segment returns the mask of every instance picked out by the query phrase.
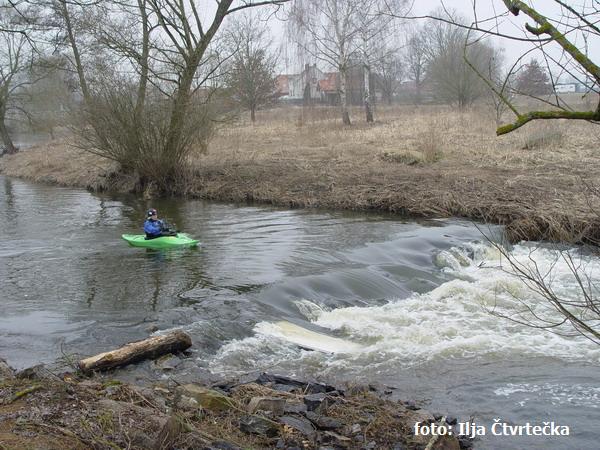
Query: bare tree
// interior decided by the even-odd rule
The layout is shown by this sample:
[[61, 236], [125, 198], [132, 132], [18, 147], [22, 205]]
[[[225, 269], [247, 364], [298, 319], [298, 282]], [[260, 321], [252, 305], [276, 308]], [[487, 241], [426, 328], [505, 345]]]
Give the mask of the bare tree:
[[339, 87], [340, 111], [343, 123], [347, 126], [351, 124], [347, 101], [347, 93], [346, 89], [348, 73], [352, 60], [358, 56], [360, 42], [359, 35], [361, 30], [357, 18], [364, 2], [357, 0], [297, 0], [292, 4], [290, 25], [294, 28], [291, 32], [297, 39], [297, 43], [311, 56], [335, 68], [339, 74]]
[[[477, 2], [474, 2], [474, 16], [470, 24], [460, 23], [445, 15], [432, 14], [420, 16], [406, 14], [397, 17], [403, 19], [431, 19], [454, 25], [469, 31], [531, 44], [531, 49], [520, 56], [521, 60], [535, 50], [540, 53], [547, 68], [558, 67], [562, 73], [570, 76], [585, 85], [589, 93], [598, 94], [600, 83], [600, 67], [587, 52], [587, 41], [591, 38], [597, 39], [600, 35], [600, 28], [597, 23], [597, 18], [600, 13], [600, 5], [596, 2], [586, 2], [574, 5], [563, 0], [549, 0], [543, 6], [554, 6], [556, 11], [551, 17], [540, 13], [541, 8], [519, 0], [501, 0], [505, 8], [495, 16], [482, 18], [477, 15]], [[546, 120], [559, 119], [582, 120], [595, 122], [600, 121], [600, 107], [586, 111], [579, 111], [570, 106], [564, 99], [557, 95], [552, 99], [539, 99], [552, 108], [548, 110], [521, 111], [514, 103], [497, 91], [496, 94], [501, 98], [516, 117], [512, 123], [497, 127], [496, 134], [501, 135], [509, 133], [534, 120]], [[507, 31], [499, 26], [508, 15], [518, 16], [522, 13], [530, 22], [512, 24], [522, 30], [514, 32], [514, 26]], [[579, 37], [584, 44], [584, 50], [574, 43]], [[552, 78], [552, 69], [547, 72]], [[551, 78], [551, 83], [555, 85], [555, 80]], [[484, 70], [482, 78], [486, 79]]]
[[180, 145], [187, 140], [183, 132], [185, 127], [186, 117], [192, 96], [209, 76], [203, 76], [199, 84], [197, 76], [200, 65], [212, 41], [226, 16], [251, 7], [270, 5], [281, 5], [288, 0], [252, 1], [243, 1], [233, 6], [234, 0], [222, 0], [218, 2], [210, 20], [201, 20], [206, 13], [200, 14], [196, 0], [173, 2], [166, 0], [148, 0], [150, 6], [157, 19], [161, 32], [165, 35], [164, 40], [167, 45], [162, 47], [161, 52], [163, 56], [177, 67], [176, 78], [172, 84], [174, 88], [171, 94], [172, 100], [170, 119], [165, 145], [165, 153], [175, 164], [172, 169], [178, 167], [186, 156], [185, 146]]
[[3, 148], [0, 155], [17, 153], [18, 149], [14, 144], [8, 129], [7, 122], [17, 111], [28, 116], [28, 112], [23, 108], [23, 98], [26, 93], [26, 89], [35, 81], [32, 69], [36, 55], [34, 44], [29, 28], [30, 15], [26, 17], [24, 13], [18, 14], [6, 4], [2, 3], [0, 7], [0, 136]]
[[12, 106], [11, 103], [14, 102], [15, 96], [23, 85], [22, 77], [26, 76], [26, 72], [31, 65], [30, 50], [27, 39], [24, 35], [7, 31], [0, 31], [0, 137], [2, 141], [4, 149], [2, 153], [11, 154], [15, 153], [19, 150], [14, 144], [11, 138], [6, 124], [7, 114]]
[[486, 76], [492, 88], [487, 90], [486, 101], [493, 109], [496, 126], [501, 126], [504, 114], [510, 110], [506, 104], [495, 92], [499, 92], [503, 97], [512, 101], [515, 97], [514, 78], [512, 70], [503, 68], [504, 64], [504, 59], [502, 51], [498, 51], [493, 59], [490, 60]]
[[374, 62], [373, 59], [374, 54], [373, 49], [376, 38], [384, 36], [384, 30], [390, 21], [390, 17], [378, 14], [380, 7], [377, 0], [370, 0], [363, 2], [361, 14], [356, 14], [356, 22], [359, 29], [359, 47], [360, 57], [362, 61], [363, 83], [363, 100], [366, 122], [369, 123], [374, 121], [370, 88], [371, 74], [371, 68]]
[[[492, 62], [496, 57], [497, 50], [489, 44], [479, 38], [469, 39], [468, 32], [464, 29], [445, 22], [430, 20], [425, 29], [428, 78], [431, 83], [437, 98], [443, 101], [457, 104], [460, 109], [469, 106], [476, 100], [485, 94], [487, 88], [478, 73], [486, 73], [497, 66]], [[439, 11], [439, 15], [446, 14], [448, 18], [457, 23], [465, 23], [462, 19], [447, 11]]]
[[250, 111], [251, 120], [254, 124], [256, 110], [261, 106], [266, 105], [273, 100], [275, 89], [275, 74], [276, 56], [271, 49], [271, 43], [265, 22], [252, 15], [246, 15], [232, 22], [228, 35], [233, 54], [231, 61], [227, 66], [225, 82], [232, 95], [233, 99], [241, 106]]
[[177, 179], [191, 151], [197, 146], [205, 148], [212, 124], [207, 115], [210, 109], [206, 104], [209, 99], [204, 87], [215, 75], [223, 60], [215, 43], [215, 36], [228, 15], [254, 7], [279, 6], [290, 0], [223, 0], [216, 2], [202, 0], [39, 0], [38, 5], [45, 10], [44, 20], [39, 23], [48, 31], [47, 38], [63, 44], [60, 48], [77, 77], [82, 99], [82, 114], [77, 128], [83, 139], [81, 145], [87, 150], [120, 163], [123, 170], [137, 172], [141, 186], [155, 182], [160, 189], [170, 189], [173, 180]]
[[380, 90], [381, 90], [383, 99], [389, 104], [393, 102], [394, 95], [399, 89], [405, 74], [405, 68], [404, 63], [399, 54], [383, 49], [387, 56], [384, 58], [378, 58], [374, 65], [374, 69], [376, 76], [376, 83]]
[[417, 104], [422, 103], [422, 89], [427, 73], [427, 45], [423, 27], [418, 27], [409, 33], [407, 38], [405, 47], [406, 49], [405, 58], [406, 72], [408, 79], [414, 83], [415, 93], [413, 101]]
[[157, 22], [150, 19], [152, 14], [148, 0], [122, 0], [117, 3], [109, 2], [98, 5], [98, 13], [103, 19], [91, 21], [92, 31], [98, 44], [114, 52], [122, 66], [124, 59], [134, 72], [138, 74], [135, 115], [139, 116], [143, 115], [151, 70], [151, 52], [155, 46], [152, 40], [152, 34], [158, 27]]
[[[405, 0], [369, 0], [362, 2], [361, 9], [356, 15], [356, 22], [359, 29], [359, 52], [363, 68], [363, 102], [365, 110], [366, 122], [373, 122], [372, 98], [370, 89], [372, 68], [391, 59], [393, 54], [396, 50], [395, 42], [392, 38], [395, 33], [393, 17], [382, 12], [399, 11], [404, 4]], [[392, 72], [388, 70], [388, 75]], [[390, 69], [389, 65], [385, 68]]]
[[51, 21], [56, 29], [61, 30], [65, 35], [59, 38], [66, 42], [72, 52], [68, 57], [77, 75], [81, 92], [85, 103], [91, 103], [91, 95], [82, 58], [79, 38], [84, 38], [79, 35], [77, 25], [73, 19], [73, 10], [77, 9], [80, 14], [83, 14], [83, 7], [89, 7], [95, 2], [92, 0], [86, 1], [50, 0], [49, 7], [52, 15], [47, 20]]

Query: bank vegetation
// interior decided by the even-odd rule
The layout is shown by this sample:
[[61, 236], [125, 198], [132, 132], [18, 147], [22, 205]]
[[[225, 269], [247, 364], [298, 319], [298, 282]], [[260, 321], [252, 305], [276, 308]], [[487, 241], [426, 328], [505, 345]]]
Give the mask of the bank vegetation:
[[[481, 221], [506, 225], [510, 240], [586, 241], [598, 239], [597, 197], [587, 188], [594, 186], [600, 165], [596, 153], [600, 131], [595, 125], [584, 122], [536, 122], [500, 138], [495, 135], [493, 114], [484, 106], [460, 112], [444, 106], [377, 106], [379, 120], [373, 124], [357, 124], [351, 128], [343, 126], [334, 109], [290, 107], [257, 112], [255, 124], [247, 118], [221, 125], [207, 151], [199, 147], [189, 157], [187, 169], [171, 185], [172, 194], [233, 203], [255, 202], [285, 207], [309, 207], [333, 209], [370, 210], [430, 218], [458, 216]], [[64, 137], [2, 158], [0, 168], [5, 175], [66, 186], [126, 192], [140, 190], [139, 180], [120, 171], [117, 165], [72, 146], [75, 137]], [[145, 196], [159, 195], [158, 188], [150, 183], [143, 187]]]

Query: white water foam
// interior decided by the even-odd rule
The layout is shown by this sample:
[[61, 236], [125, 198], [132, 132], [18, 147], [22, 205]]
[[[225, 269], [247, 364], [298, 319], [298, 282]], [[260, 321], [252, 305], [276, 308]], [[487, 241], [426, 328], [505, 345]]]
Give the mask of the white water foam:
[[[522, 281], [501, 267], [501, 253], [491, 245], [474, 244], [461, 248], [455, 248], [438, 253], [434, 261], [438, 268], [453, 275], [454, 279], [425, 294], [415, 294], [405, 299], [392, 299], [385, 306], [341, 308], [329, 311], [305, 299], [296, 304], [310, 322], [330, 331], [332, 335], [360, 345], [347, 352], [337, 355], [314, 355], [298, 350], [293, 341], [272, 324], [264, 322], [255, 325], [255, 336], [225, 345], [215, 357], [216, 365], [230, 370], [234, 368], [237, 353], [263, 355], [271, 365], [284, 360], [303, 358], [326, 366], [331, 369], [369, 365], [369, 370], [377, 370], [378, 365], [408, 367], [435, 360], [480, 357], [507, 359], [514, 357], [541, 356], [600, 363], [600, 347], [581, 336], [564, 336], [519, 324], [491, 314], [492, 310], [504, 315], [512, 316], [526, 302], [540, 315], [556, 314], [542, 297], [529, 289]], [[563, 298], [578, 298], [581, 294], [571, 270], [558, 253], [550, 249], [537, 248], [534, 253], [529, 245], [517, 245], [510, 253], [514, 260], [524, 264], [536, 264], [541, 273], [548, 273], [548, 280], [556, 293]], [[600, 259], [588, 258], [581, 261], [583, 270], [587, 273], [600, 271]]]
[[538, 397], [549, 400], [552, 405], [562, 405], [569, 404], [597, 409], [600, 408], [600, 388], [582, 385], [569, 385], [553, 383], [534, 384], [530, 383], [509, 383], [504, 386], [494, 390], [494, 394], [501, 397], [509, 397], [514, 398], [520, 406], [523, 406], [534, 398]]

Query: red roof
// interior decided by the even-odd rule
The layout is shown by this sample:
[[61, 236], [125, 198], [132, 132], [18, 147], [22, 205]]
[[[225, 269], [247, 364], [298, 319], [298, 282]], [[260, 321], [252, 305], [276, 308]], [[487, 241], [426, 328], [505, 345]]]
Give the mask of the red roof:
[[337, 72], [329, 72], [324, 74], [325, 78], [319, 81], [319, 87], [322, 92], [337, 92], [337, 80], [338, 76]]
[[276, 90], [277, 94], [282, 96], [284, 95], [288, 95], [289, 93], [289, 75], [278, 75], [275, 80]]

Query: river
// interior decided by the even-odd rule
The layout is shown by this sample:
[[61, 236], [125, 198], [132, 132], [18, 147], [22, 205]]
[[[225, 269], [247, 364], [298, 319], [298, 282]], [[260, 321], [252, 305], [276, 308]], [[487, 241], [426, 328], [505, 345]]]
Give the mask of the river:
[[[0, 176], [0, 212], [3, 228], [0, 238], [0, 353], [13, 367], [22, 368], [42, 362], [58, 366], [73, 354], [90, 355], [145, 337], [152, 325], [161, 330], [181, 328], [193, 336], [193, 353], [171, 373], [183, 378], [220, 377], [260, 370], [332, 381], [378, 382], [396, 387], [395, 397], [423, 401], [430, 410], [447, 413], [485, 425], [488, 434], [477, 441], [477, 448], [596, 449], [600, 419], [600, 347], [582, 338], [559, 336], [490, 315], [493, 305], [506, 312], [520, 300], [535, 299], [520, 281], [499, 269], [499, 253], [486, 242], [477, 226], [460, 220], [414, 222], [387, 215], [279, 209], [260, 206], [239, 206], [180, 199], [149, 202], [133, 196], [94, 194], [81, 190], [42, 186]], [[181, 229], [203, 241], [200, 248], [160, 252], [128, 247], [119, 235], [139, 231], [146, 209], [152, 206]], [[512, 424], [553, 422], [570, 427], [570, 436], [538, 437], [491, 436], [494, 418]], [[561, 295], [578, 295], [566, 268], [554, 262], [552, 251], [543, 248], [535, 253], [539, 264], [552, 270]], [[152, 381], [167, 375], [149, 362], [121, 370], [119, 376]], [[530, 247], [526, 242], [509, 250], [515, 258], [528, 258]], [[587, 268], [600, 268], [599, 258], [586, 257]], [[501, 230], [484, 228], [495, 237]]]

